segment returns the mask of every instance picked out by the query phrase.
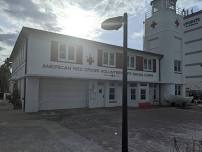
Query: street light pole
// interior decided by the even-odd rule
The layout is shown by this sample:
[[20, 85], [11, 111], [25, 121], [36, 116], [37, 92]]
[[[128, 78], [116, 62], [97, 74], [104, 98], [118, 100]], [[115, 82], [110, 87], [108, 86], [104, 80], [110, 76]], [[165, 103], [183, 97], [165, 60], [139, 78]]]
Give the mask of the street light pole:
[[127, 104], [127, 37], [128, 33], [127, 30], [128, 18], [127, 13], [124, 13], [123, 20], [123, 51], [123, 82], [122, 99], [122, 152], [128, 152], [128, 121]]
[[122, 98], [122, 152], [128, 152], [128, 121], [127, 104], [127, 38], [128, 34], [127, 30], [128, 26], [128, 17], [127, 13], [124, 13], [124, 16], [120, 16], [108, 19], [103, 22], [102, 23], [101, 27], [106, 30], [117, 30], [121, 28], [123, 25], [123, 74], [122, 74], [123, 76], [122, 81], [123, 79], [122, 85], [123, 83]]

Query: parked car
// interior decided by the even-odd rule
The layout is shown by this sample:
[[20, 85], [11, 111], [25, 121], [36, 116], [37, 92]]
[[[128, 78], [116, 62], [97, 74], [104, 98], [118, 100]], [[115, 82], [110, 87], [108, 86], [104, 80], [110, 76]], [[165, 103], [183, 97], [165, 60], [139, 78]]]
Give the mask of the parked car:
[[168, 95], [166, 98], [167, 103], [171, 106], [179, 106], [184, 107], [190, 105], [191, 105], [193, 98], [194, 97], [184, 97], [180, 96]]

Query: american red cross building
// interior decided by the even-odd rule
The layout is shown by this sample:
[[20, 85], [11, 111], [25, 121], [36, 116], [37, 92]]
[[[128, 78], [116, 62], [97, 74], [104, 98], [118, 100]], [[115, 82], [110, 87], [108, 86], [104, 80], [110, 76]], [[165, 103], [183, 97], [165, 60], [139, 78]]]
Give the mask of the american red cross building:
[[[15, 88], [19, 91], [21, 100], [26, 112], [36, 112], [42, 110], [81, 108], [113, 107], [122, 105], [122, 79], [123, 51], [123, 47], [98, 42], [69, 36], [30, 28], [24, 27], [20, 33], [10, 57], [12, 61], [12, 80], [15, 84]], [[178, 14], [176, 10], [176, 1], [164, 0], [154, 0], [151, 2], [152, 8], [151, 15], [146, 18], [145, 25], [144, 50], [139, 50], [128, 48], [128, 106], [133, 107], [137, 107], [143, 105], [151, 105], [166, 104], [166, 100], [169, 95], [185, 97], [185, 78], [183, 53], [184, 17], [182, 14]], [[155, 22], [155, 29], [150, 26]], [[178, 20], [178, 26], [175, 25]]]

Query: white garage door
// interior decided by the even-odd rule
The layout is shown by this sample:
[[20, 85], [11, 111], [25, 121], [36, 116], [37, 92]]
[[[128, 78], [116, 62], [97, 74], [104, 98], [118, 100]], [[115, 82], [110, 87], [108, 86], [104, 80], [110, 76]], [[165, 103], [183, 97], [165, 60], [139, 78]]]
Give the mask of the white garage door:
[[86, 107], [87, 105], [87, 83], [86, 81], [78, 80], [74, 80], [56, 79], [41, 79], [40, 82], [40, 110], [57, 109], [62, 109], [77, 108]]

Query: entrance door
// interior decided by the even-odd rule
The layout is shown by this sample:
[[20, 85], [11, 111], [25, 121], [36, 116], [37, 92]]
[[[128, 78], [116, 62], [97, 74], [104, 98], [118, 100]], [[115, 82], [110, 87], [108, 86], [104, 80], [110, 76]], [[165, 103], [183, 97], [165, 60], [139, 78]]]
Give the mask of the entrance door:
[[97, 93], [97, 103], [96, 107], [104, 107], [105, 103], [104, 105], [105, 98], [104, 93], [105, 95], [104, 91], [105, 92], [104, 88], [104, 84], [98, 84], [97, 90], [98, 88]]

